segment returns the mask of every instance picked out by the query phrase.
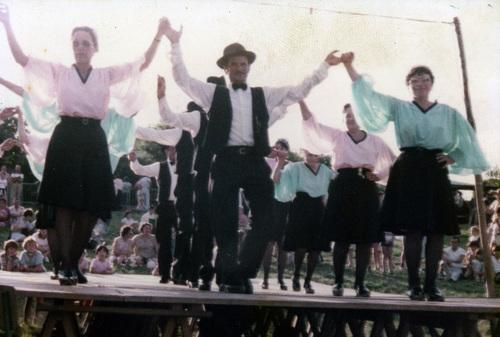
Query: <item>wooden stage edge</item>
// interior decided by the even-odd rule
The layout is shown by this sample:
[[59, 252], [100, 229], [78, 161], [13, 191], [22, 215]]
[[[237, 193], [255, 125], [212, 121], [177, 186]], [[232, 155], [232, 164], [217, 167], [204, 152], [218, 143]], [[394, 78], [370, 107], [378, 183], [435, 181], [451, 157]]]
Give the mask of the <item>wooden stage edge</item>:
[[[272, 282], [269, 290], [262, 290], [258, 279], [253, 281], [255, 294], [229, 294], [216, 291], [201, 291], [183, 286], [159, 283], [159, 278], [149, 275], [114, 274], [110, 275], [88, 275], [89, 284], [74, 286], [60, 286], [57, 281], [50, 280], [49, 273], [12, 273], [0, 271], [0, 323], [7, 336], [17, 336], [19, 322], [17, 305], [19, 297], [37, 298], [36, 310], [47, 313], [40, 336], [49, 337], [58, 334], [61, 326], [65, 336], [74, 337], [93, 336], [93, 317], [99, 322], [108, 322], [109, 316], [103, 320], [101, 314], [114, 314], [110, 318], [123, 319], [132, 324], [143, 319], [150, 319], [150, 323], [140, 325], [149, 332], [132, 330], [125, 324], [128, 336], [146, 336], [154, 330], [161, 331], [161, 337], [175, 337], [180, 330], [183, 337], [240, 336], [252, 337], [275, 336], [329, 337], [334, 336], [346, 336], [349, 329], [354, 337], [364, 337], [366, 329], [371, 329], [370, 337], [425, 337], [425, 328], [434, 336], [480, 337], [479, 320], [489, 320], [488, 336], [500, 337], [500, 299], [448, 297], [445, 302], [410, 301], [406, 296], [372, 292], [372, 298], [356, 298], [353, 289], [346, 289], [344, 297], [333, 297], [330, 286], [313, 282], [315, 294], [280, 290], [277, 284]], [[117, 336], [124, 337], [123, 332], [117, 332]], [[443, 329], [442, 335], [436, 329]], [[135, 320], [132, 316], [142, 316]], [[365, 322], [373, 322], [368, 327]]]
[[500, 314], [500, 299], [447, 297], [445, 302], [410, 301], [407, 296], [372, 292], [371, 298], [355, 298], [353, 289], [346, 289], [344, 297], [334, 297], [331, 293], [331, 286], [312, 282], [316, 294], [308, 295], [303, 292], [295, 292], [291, 290], [291, 283], [288, 291], [281, 291], [276, 283], [271, 281], [269, 290], [260, 289], [261, 280], [257, 279], [253, 280], [255, 294], [250, 295], [244, 294], [229, 294], [218, 292], [216, 287], [211, 291], [202, 291], [172, 284], [160, 284], [158, 277], [147, 275], [116, 274], [110, 275], [99, 275], [87, 274], [89, 281], [87, 285], [69, 286], [60, 286], [56, 281], [50, 280], [49, 273], [16, 273], [0, 271], [0, 285], [12, 287], [18, 296], [70, 300], [89, 300], [134, 303], [228, 305], [276, 307], [300, 308], [336, 309], [385, 310], [399, 310], [406, 311], [491, 314], [496, 315]]

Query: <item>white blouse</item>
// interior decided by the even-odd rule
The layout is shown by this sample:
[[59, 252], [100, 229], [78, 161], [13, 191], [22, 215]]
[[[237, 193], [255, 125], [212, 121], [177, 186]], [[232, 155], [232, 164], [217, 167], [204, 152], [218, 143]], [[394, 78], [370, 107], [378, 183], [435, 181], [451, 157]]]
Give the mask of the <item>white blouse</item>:
[[[359, 142], [354, 141], [347, 132], [318, 123], [313, 117], [303, 122], [304, 140], [307, 148], [312, 149], [323, 148], [320, 142], [325, 142], [334, 156], [332, 159], [332, 165], [335, 170], [343, 168], [366, 168], [372, 170], [379, 178], [383, 179], [387, 177], [391, 166], [396, 157], [392, 151], [380, 137], [367, 133], [365, 139]], [[320, 150], [318, 153], [325, 152]]]
[[116, 109], [120, 114], [126, 117], [132, 117], [138, 110], [140, 92], [138, 82], [141, 66], [144, 62], [144, 55], [136, 61], [121, 65], [102, 68], [92, 68], [85, 84], [82, 80], [75, 66], [65, 66], [61, 64], [44, 61], [31, 57], [24, 68], [26, 80], [25, 89], [37, 106], [48, 106], [56, 101], [59, 115], [64, 116], [93, 118], [100, 120], [104, 119], [111, 97], [119, 99], [121, 108]]

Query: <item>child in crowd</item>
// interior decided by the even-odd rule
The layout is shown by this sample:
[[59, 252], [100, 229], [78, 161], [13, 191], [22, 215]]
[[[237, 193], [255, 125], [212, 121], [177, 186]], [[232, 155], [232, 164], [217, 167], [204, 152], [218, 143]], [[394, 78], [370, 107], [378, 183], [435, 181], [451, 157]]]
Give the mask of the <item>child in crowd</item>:
[[497, 237], [500, 237], [500, 207], [498, 207], [495, 213], [492, 218], [492, 222], [489, 225], [487, 232], [489, 240], [489, 245], [496, 243], [497, 239]]
[[35, 240], [36, 242], [37, 248], [46, 258], [50, 257], [50, 250], [48, 240], [48, 230], [46, 229], [38, 229], [32, 236]]
[[99, 245], [96, 249], [96, 257], [91, 261], [90, 268], [90, 273], [99, 274], [112, 274], [114, 271], [111, 263], [108, 258], [109, 254], [108, 248], [104, 245]]
[[23, 242], [23, 249], [25, 249], [21, 252], [20, 259], [20, 271], [25, 272], [44, 272], [45, 270], [43, 263], [44, 257], [42, 253], [37, 249], [37, 245], [35, 239], [31, 236], [26, 238]]
[[483, 273], [483, 260], [482, 253], [480, 247], [479, 242], [475, 240], [469, 241], [466, 256], [464, 260], [465, 269], [464, 274], [464, 278], [471, 278], [476, 281], [480, 281], [482, 277]]
[[479, 227], [474, 225], [475, 226], [471, 226], [469, 230], [469, 236], [468, 241], [469, 243], [475, 241], [479, 243], [480, 243], [480, 234]]
[[17, 252], [19, 245], [15, 240], [9, 240], [4, 242], [4, 252], [0, 256], [0, 265], [2, 270], [7, 271], [16, 272], [14, 271], [19, 271], [20, 265], [20, 261], [17, 256]]
[[133, 253], [133, 248], [134, 244], [132, 240], [132, 236], [133, 234], [131, 226], [126, 225], [126, 226], [121, 227], [120, 232], [120, 236], [116, 237], [113, 241], [112, 248], [112, 255], [110, 259], [112, 263], [117, 264], [121, 264], [125, 265], [130, 264], [131, 260], [130, 258]]
[[26, 237], [32, 235], [35, 227], [34, 220], [34, 215], [33, 210], [29, 208], [25, 210], [22, 207], [23, 214], [19, 215], [14, 218], [12, 215], [18, 213], [15, 213], [15, 208], [10, 209], [11, 219], [11, 233], [10, 238], [18, 242], [22, 242]]
[[136, 221], [133, 217], [133, 214], [131, 210], [128, 210], [124, 212], [124, 217], [122, 218], [120, 222], [121, 226], [127, 226], [125, 225], [132, 226], [137, 232], [137, 219]]

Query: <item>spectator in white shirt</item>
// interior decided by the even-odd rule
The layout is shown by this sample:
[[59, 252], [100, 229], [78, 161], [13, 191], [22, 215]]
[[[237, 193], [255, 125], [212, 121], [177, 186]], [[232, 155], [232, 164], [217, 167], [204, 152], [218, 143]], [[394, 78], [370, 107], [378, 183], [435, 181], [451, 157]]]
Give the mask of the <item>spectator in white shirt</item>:
[[441, 265], [442, 271], [447, 279], [454, 281], [458, 281], [463, 272], [464, 267], [463, 263], [466, 253], [464, 249], [459, 246], [459, 237], [453, 237], [450, 241], [450, 246], [445, 248], [443, 251], [443, 255]]

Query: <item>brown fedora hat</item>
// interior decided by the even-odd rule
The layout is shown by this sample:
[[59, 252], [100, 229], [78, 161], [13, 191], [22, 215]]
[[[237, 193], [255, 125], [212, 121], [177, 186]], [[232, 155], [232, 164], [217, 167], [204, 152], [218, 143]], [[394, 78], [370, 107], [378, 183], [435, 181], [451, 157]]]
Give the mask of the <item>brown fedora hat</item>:
[[218, 59], [216, 63], [220, 68], [224, 69], [229, 59], [234, 56], [246, 56], [248, 60], [248, 63], [251, 64], [255, 61], [256, 57], [256, 54], [250, 51], [247, 51], [241, 44], [237, 43], [232, 43], [224, 48], [223, 55], [222, 57]]

